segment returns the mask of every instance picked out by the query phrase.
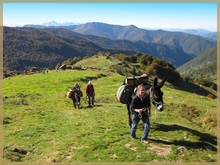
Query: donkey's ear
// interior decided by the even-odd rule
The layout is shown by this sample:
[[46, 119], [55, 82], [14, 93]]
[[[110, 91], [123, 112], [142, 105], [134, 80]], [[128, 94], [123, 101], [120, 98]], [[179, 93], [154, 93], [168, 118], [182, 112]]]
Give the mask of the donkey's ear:
[[164, 84], [167, 78], [167, 76], [165, 76], [162, 80], [157, 86], [157, 87], [162, 88], [162, 87]]

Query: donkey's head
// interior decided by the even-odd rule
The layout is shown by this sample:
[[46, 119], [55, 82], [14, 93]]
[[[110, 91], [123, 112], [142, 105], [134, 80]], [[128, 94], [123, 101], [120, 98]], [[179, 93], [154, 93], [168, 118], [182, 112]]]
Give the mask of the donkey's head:
[[156, 78], [155, 77], [153, 85], [150, 89], [150, 97], [151, 101], [156, 107], [158, 111], [162, 111], [164, 110], [163, 95], [163, 91], [162, 93], [161, 89], [163, 86], [165, 82], [166, 78], [165, 76], [162, 81], [160, 83], [156, 82], [159, 80]]

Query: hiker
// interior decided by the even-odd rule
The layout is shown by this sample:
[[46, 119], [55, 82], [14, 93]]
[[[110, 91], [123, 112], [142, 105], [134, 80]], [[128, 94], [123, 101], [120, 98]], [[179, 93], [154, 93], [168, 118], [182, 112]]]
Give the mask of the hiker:
[[136, 132], [139, 121], [142, 119], [144, 128], [143, 133], [141, 139], [142, 142], [146, 144], [148, 143], [147, 138], [148, 140], [148, 134], [150, 130], [150, 122], [149, 117], [151, 116], [150, 103], [150, 98], [148, 93], [147, 95], [144, 85], [139, 85], [137, 88], [137, 93], [132, 99], [130, 109], [132, 113], [132, 121], [131, 130], [130, 134], [131, 138], [136, 139]]
[[95, 94], [94, 87], [91, 81], [89, 81], [86, 87], [86, 94], [88, 102], [88, 105], [89, 107], [94, 106], [94, 98]]

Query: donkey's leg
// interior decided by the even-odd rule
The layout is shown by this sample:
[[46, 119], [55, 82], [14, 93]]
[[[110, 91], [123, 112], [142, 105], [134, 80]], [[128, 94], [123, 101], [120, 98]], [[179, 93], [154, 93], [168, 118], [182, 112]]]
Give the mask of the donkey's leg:
[[74, 98], [77, 105], [79, 103], [78, 96], [78, 95], [75, 91], [74, 96]]
[[76, 107], [76, 102], [73, 98], [73, 105], [75, 109]]
[[131, 129], [131, 127], [132, 122], [131, 118], [130, 105], [131, 104], [126, 104], [128, 117], [128, 123]]
[[79, 103], [78, 96], [76, 92], [74, 92], [74, 107], [78, 109], [79, 109]]
[[80, 97], [76, 96], [78, 97], [78, 100], [77, 109], [80, 109]]

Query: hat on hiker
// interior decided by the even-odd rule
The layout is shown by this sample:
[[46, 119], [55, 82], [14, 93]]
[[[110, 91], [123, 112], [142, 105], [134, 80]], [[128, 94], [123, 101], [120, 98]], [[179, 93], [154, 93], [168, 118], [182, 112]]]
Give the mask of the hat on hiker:
[[90, 82], [89, 80], [88, 84], [92, 84], [91, 80]]

